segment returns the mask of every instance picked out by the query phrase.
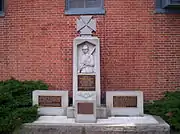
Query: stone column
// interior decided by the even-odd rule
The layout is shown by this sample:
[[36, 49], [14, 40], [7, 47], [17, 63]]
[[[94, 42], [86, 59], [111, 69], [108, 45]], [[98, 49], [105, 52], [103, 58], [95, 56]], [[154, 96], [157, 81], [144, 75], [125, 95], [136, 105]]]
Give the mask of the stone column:
[[[80, 117], [83, 119], [82, 115], [78, 116], [78, 114], [77, 110], [82, 112], [83, 113], [89, 113], [83, 115], [89, 117], [87, 116], [91, 113], [95, 118], [96, 114], [96, 106], [100, 106], [100, 97], [101, 99], [100, 92], [100, 47], [99, 38], [92, 36], [92, 32], [96, 32], [96, 21], [91, 17], [93, 16], [81, 16], [79, 20], [77, 20], [77, 30], [80, 34], [80, 36], [75, 38], [73, 44], [73, 104], [75, 108], [75, 117], [77, 117], [78, 121], [76, 122], [81, 122], [79, 118]], [[86, 105], [89, 106], [87, 110]], [[89, 122], [93, 122], [95, 121], [91, 121]], [[92, 111], [90, 112], [87, 111]]]

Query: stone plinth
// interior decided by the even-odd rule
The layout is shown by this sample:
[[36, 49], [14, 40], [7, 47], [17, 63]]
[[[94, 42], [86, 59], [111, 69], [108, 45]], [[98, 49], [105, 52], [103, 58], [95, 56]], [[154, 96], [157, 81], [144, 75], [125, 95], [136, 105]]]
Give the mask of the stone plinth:
[[66, 110], [68, 106], [68, 91], [61, 91], [45, 90], [36, 90], [34, 91], [33, 92], [33, 105], [37, 105], [39, 106], [38, 111], [39, 115], [59, 115], [63, 116], [67, 114], [66, 111], [68, 110]]
[[139, 91], [106, 91], [106, 102], [107, 108], [108, 108], [110, 112], [110, 116], [143, 116], [144, 112], [143, 107], [143, 92]]
[[[108, 118], [108, 114], [109, 116], [108, 111], [106, 107], [96, 107], [96, 115], [97, 119], [104, 119]], [[73, 107], [68, 107], [67, 110], [67, 118], [75, 118], [75, 108]]]
[[96, 122], [96, 93], [95, 91], [91, 91], [87, 92], [85, 91], [83, 92], [79, 92], [76, 94], [75, 109], [75, 113], [74, 111], [75, 117], [75, 121], [81, 123], [89, 123]]
[[170, 128], [168, 124], [163, 121], [160, 117], [155, 117], [148, 115], [143, 116], [145, 117], [112, 117], [108, 119], [100, 119], [95, 123], [75, 123], [75, 119], [68, 119], [65, 117], [41, 117], [40, 119], [33, 123], [29, 124], [25, 124], [20, 131], [19, 134], [170, 134]]

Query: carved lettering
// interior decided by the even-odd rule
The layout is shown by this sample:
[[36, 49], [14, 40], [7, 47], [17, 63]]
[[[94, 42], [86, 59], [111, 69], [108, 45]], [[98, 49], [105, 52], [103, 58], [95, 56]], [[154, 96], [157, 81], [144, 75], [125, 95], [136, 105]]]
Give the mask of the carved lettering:
[[113, 107], [137, 107], [137, 96], [113, 96]]
[[61, 107], [61, 96], [40, 96], [38, 97], [39, 105], [39, 106], [46, 107]]
[[95, 91], [95, 75], [78, 75], [78, 91]]

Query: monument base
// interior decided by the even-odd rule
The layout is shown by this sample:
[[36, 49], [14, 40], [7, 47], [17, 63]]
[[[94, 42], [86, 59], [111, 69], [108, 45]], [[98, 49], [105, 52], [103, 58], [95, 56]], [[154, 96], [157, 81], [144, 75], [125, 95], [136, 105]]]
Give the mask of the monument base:
[[143, 117], [110, 117], [107, 119], [99, 119], [98, 118], [97, 123], [75, 123], [75, 120], [71, 118], [69, 120], [67, 117], [63, 116], [42, 116], [36, 121], [32, 123], [24, 124], [21, 129], [19, 133], [20, 134], [110, 134], [108, 133], [117, 134], [170, 134], [170, 126], [164, 121], [159, 117], [156, 116], [146, 115]]
[[[109, 115], [109, 112], [107, 108], [105, 107], [96, 107], [96, 112], [97, 116], [96, 114], [97, 118], [98, 119], [107, 119]], [[75, 108], [73, 107], [68, 107], [67, 110], [67, 118], [75, 118], [74, 111], [75, 113]]]

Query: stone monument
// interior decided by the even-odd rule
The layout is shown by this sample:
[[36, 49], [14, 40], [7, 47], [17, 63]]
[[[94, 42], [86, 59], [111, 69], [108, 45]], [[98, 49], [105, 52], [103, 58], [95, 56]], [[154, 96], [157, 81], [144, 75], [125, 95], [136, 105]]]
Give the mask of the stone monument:
[[42, 115], [39, 119], [31, 124], [26, 124], [22, 130], [22, 134], [30, 134], [34, 133], [39, 134], [42, 132], [45, 134], [71, 134], [69, 133], [78, 134], [105, 134], [109, 133], [120, 134], [168, 134], [170, 133], [170, 126], [159, 117], [150, 115], [144, 115], [143, 105], [144, 101], [142, 91], [124, 91], [120, 90], [116, 91], [106, 91], [106, 107], [101, 107], [101, 103], [100, 100], [101, 96], [100, 79], [100, 42], [98, 37], [93, 36], [93, 34], [96, 30], [96, 20], [91, 16], [81, 16], [77, 21], [77, 31], [80, 35], [74, 39], [73, 46], [73, 106], [68, 108], [68, 91], [39, 91], [37, 90], [33, 92], [33, 105], [39, 105], [39, 114]]
[[96, 20], [92, 19], [92, 16], [81, 16], [77, 21], [77, 32], [79, 32], [80, 36], [75, 38], [74, 40], [73, 47], [73, 105], [75, 108], [75, 117], [77, 122], [96, 122], [96, 107], [101, 105], [100, 104], [100, 47], [99, 38], [97, 37], [92, 36], [93, 32], [97, 31], [96, 30]]

